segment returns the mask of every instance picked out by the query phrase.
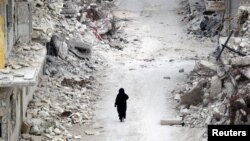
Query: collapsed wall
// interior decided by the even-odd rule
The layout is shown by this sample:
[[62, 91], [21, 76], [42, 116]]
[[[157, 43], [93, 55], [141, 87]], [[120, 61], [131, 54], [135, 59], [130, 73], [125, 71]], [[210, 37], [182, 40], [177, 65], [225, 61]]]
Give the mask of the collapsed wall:
[[97, 87], [99, 86], [97, 72], [99, 70], [104, 70], [104, 60], [106, 59], [97, 52], [102, 51], [106, 51], [112, 47], [115, 49], [121, 49], [121, 45], [111, 45], [114, 40], [112, 37], [116, 28], [120, 28], [114, 24], [113, 16], [110, 11], [113, 5], [112, 1], [100, 1], [90, 0], [86, 1], [78, 0], [66, 0], [44, 1], [36, 0], [34, 3], [33, 16], [34, 14], [32, 40], [46, 45], [47, 51], [46, 63], [45, 63], [42, 76], [40, 77], [38, 86], [33, 99], [29, 104], [27, 111], [27, 119], [24, 123], [22, 133], [22, 140], [28, 140], [36, 138], [43, 140], [57, 140], [80, 139], [81, 135], [74, 134], [71, 130], [77, 125], [87, 125], [92, 121], [93, 115], [93, 106], [99, 95]]
[[[220, 37], [219, 48], [209, 55], [207, 60], [201, 60], [196, 62], [196, 66], [193, 71], [189, 75], [187, 84], [183, 87], [174, 91], [173, 92], [174, 97], [179, 103], [178, 109], [180, 110], [180, 115], [183, 119], [185, 126], [194, 127], [205, 127], [208, 125], [233, 125], [250, 124], [250, 48], [250, 14], [249, 16], [250, 8], [247, 6], [241, 6], [239, 9], [239, 17], [237, 22], [239, 30], [236, 32], [231, 32], [232, 37]], [[206, 131], [203, 137], [207, 137]]]

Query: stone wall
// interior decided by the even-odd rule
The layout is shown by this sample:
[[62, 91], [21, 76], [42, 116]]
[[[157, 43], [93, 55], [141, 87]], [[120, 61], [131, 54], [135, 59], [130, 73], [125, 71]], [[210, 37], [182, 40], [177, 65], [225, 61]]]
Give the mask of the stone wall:
[[[1, 127], [0, 134], [0, 141], [15, 141], [19, 140], [19, 137], [21, 129], [22, 121], [26, 120], [26, 113], [27, 107], [30, 101], [33, 97], [34, 92], [36, 88], [37, 81], [36, 85], [29, 86], [15, 85], [7, 87], [0, 86], [0, 129]], [[0, 16], [2, 16], [4, 20], [4, 32], [5, 46], [4, 44], [5, 52], [5, 57], [8, 57], [12, 49], [17, 42], [25, 43], [30, 42], [31, 38], [32, 26], [32, 5], [28, 2], [23, 1], [7, 0], [0, 0]], [[41, 70], [42, 65], [39, 65], [39, 70]], [[44, 64], [44, 59], [43, 61], [41, 64]], [[37, 78], [39, 77], [35, 76]]]
[[240, 2], [237, 0], [226, 0], [225, 2], [226, 8], [226, 12], [225, 16], [227, 20], [224, 22], [226, 22], [225, 24], [227, 34], [228, 32], [229, 34], [230, 30], [234, 30], [238, 27], [237, 22], [238, 9], [240, 5]]
[[22, 121], [26, 118], [26, 112], [27, 106], [29, 102], [32, 98], [35, 88], [36, 87], [16, 87], [12, 88], [0, 88], [0, 118], [1, 128], [2, 133], [1, 134], [0, 141], [17, 141], [19, 137], [21, 128]]
[[20, 123], [21, 119], [20, 115], [21, 109], [20, 101], [21, 95], [20, 96], [21, 89], [19, 88], [1, 88], [0, 91], [1, 91], [0, 100], [0, 107], [1, 111], [0, 115], [2, 120], [1, 122], [2, 126], [2, 131], [0, 141], [14, 141], [18, 140], [19, 135]]
[[5, 48], [6, 58], [7, 58], [11, 51], [14, 45], [18, 42], [25, 43], [30, 41], [31, 39], [32, 25], [32, 4], [29, 2], [22, 1], [8, 0], [8, 2], [3, 2], [5, 3], [0, 4], [0, 15], [2, 15], [5, 24], [4, 28], [5, 38]]
[[0, 116], [1, 129], [2, 133], [1, 134], [0, 141], [4, 141], [8, 140], [8, 118], [9, 113], [8, 108], [9, 104], [8, 100], [8, 96], [12, 91], [12, 89], [8, 88], [0, 88]]
[[16, 21], [17, 25], [16, 36], [16, 40], [22, 42], [29, 42], [31, 40], [32, 24], [32, 15], [31, 17], [32, 11], [32, 5], [30, 3], [26, 2], [17, 2], [16, 5], [16, 13], [17, 17]]

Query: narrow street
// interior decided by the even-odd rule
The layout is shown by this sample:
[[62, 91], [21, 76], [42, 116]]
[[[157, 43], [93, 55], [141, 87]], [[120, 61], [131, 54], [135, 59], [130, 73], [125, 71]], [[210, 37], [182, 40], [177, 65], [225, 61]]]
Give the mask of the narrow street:
[[[171, 91], [183, 83], [186, 76], [194, 67], [196, 59], [205, 56], [214, 49], [212, 43], [208, 42], [200, 42], [192, 38], [188, 38], [184, 30], [184, 23], [181, 23], [181, 16], [177, 15], [177, 9], [179, 5], [178, 1], [166, 0], [157, 0], [153, 2], [149, 0], [133, 1], [135, 0], [123, 0], [117, 2], [118, 9], [114, 11], [122, 18], [129, 20], [125, 29], [129, 43], [127, 47], [122, 51], [113, 51], [103, 52], [103, 56], [107, 59], [108, 63], [106, 71], [101, 80], [102, 85], [100, 89], [101, 100], [97, 101], [95, 116], [95, 123], [104, 127], [99, 130], [101, 134], [93, 136], [84, 136], [83, 140], [94, 141], [164, 141], [198, 141], [200, 136], [206, 129], [180, 127], [174, 126], [164, 126], [160, 125], [160, 120], [165, 119], [174, 119], [179, 115], [175, 109], [176, 104], [171, 97]], [[119, 88], [125, 88], [125, 92], [129, 95], [127, 115], [126, 121], [120, 124], [114, 103]], [[179, 70], [185, 68], [184, 72], [180, 74]], [[78, 130], [79, 134], [85, 134]]]
[[118, 0], [32, 0], [20, 1], [12, 0], [1, 0], [0, 5], [0, 133], [0, 141], [200, 141], [215, 140], [232, 137], [242, 141], [249, 140], [250, 108], [250, 0]]

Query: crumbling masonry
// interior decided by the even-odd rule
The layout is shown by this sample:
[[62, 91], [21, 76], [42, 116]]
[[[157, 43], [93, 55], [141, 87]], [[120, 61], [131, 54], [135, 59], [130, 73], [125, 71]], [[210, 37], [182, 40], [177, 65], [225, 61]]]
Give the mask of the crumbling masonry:
[[38, 76], [44, 61], [46, 53], [45, 49], [39, 44], [30, 43], [31, 38], [32, 26], [32, 20], [31, 16], [32, 8], [32, 4], [27, 1], [23, 0], [0, 0], [0, 67], [0, 141], [18, 141], [21, 130], [22, 122], [26, 117], [25, 111], [30, 100], [32, 99], [35, 88], [38, 81]]

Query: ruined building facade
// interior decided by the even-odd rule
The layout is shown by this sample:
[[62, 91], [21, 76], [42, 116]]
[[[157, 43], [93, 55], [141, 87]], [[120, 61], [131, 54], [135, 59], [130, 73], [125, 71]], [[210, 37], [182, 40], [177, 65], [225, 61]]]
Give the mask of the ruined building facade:
[[[30, 42], [31, 38], [32, 26], [32, 4], [27, 1], [23, 0], [0, 0], [0, 24], [1, 28], [0, 33], [0, 141], [18, 141], [21, 130], [22, 124], [26, 117], [25, 111], [26, 111], [29, 102], [32, 98], [38, 80], [38, 76], [42, 66], [45, 54], [45, 50], [38, 52], [31, 52], [26, 51], [26, 54], [32, 54], [33, 58], [28, 59], [33, 59], [36, 64], [29, 63], [29, 66], [21, 67], [10, 66], [8, 62], [12, 62], [12, 64], [19, 64], [14, 61], [20, 61], [29, 60], [24, 58], [26, 56], [21, 54], [25, 52], [20, 48], [27, 46], [26, 44]], [[16, 59], [15, 56], [21, 56], [21, 59]], [[14, 52], [19, 55], [10, 55]], [[23, 44], [23, 46], [17, 46], [17, 44]], [[18, 50], [19, 52], [15, 51]]]

